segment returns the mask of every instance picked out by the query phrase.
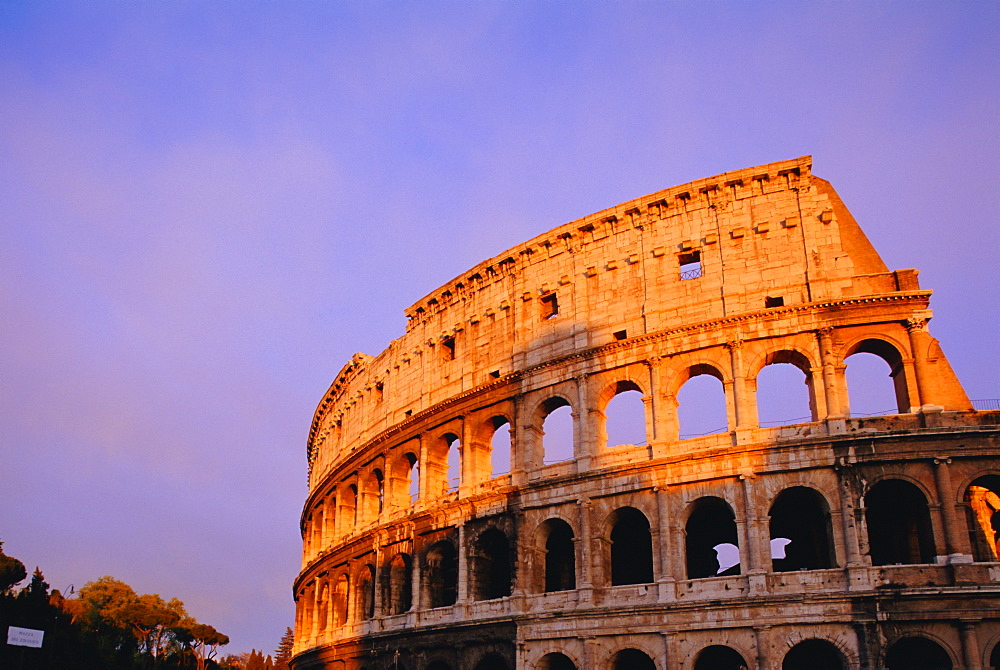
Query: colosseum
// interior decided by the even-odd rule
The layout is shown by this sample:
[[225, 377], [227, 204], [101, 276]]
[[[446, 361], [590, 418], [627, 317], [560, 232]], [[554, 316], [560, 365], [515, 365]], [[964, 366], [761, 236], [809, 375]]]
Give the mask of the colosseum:
[[[912, 269], [889, 271], [831, 185], [811, 173], [811, 156], [710, 177], [645, 196], [555, 228], [472, 268], [408, 308], [406, 332], [376, 356], [358, 353], [344, 366], [316, 410], [308, 438], [309, 494], [302, 514], [303, 564], [292, 590], [297, 604], [294, 668], [353, 670], [782, 670], [986, 668], [1000, 666], [1000, 441], [1000, 411], [976, 411], [928, 328], [930, 295]], [[860, 390], [847, 370], [859, 360], [882, 365], [889, 412], [867, 417], [850, 408]], [[800, 403], [807, 415], [766, 422], [763, 407], [777, 396], [779, 405]], [[706, 416], [715, 412], [720, 426], [703, 430]]]

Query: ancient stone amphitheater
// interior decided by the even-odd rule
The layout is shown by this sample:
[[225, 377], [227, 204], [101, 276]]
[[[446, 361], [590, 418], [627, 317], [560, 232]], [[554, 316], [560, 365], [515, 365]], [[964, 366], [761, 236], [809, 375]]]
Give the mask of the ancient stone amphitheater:
[[[928, 327], [930, 291], [920, 288], [915, 270], [888, 270], [830, 184], [812, 175], [809, 157], [724, 174], [654, 193], [564, 225], [479, 264], [408, 308], [406, 333], [377, 356], [356, 354], [320, 401], [308, 439], [309, 494], [301, 519], [304, 565], [294, 584], [297, 611], [294, 667], [381, 670], [592, 670], [811, 670], [875, 668], [983, 668], [1000, 665], [1000, 513], [1000, 412], [975, 411]], [[852, 413], [851, 365], [864, 359], [882, 365], [891, 412], [869, 417]], [[805, 415], [764, 422], [764, 404], [778, 405], [802, 404]], [[699, 412], [717, 412], [718, 430], [698, 430]]]

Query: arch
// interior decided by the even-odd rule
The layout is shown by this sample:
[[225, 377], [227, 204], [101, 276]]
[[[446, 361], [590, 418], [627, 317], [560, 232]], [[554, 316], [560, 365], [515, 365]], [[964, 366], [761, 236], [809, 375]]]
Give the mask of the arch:
[[417, 466], [418, 459], [416, 454], [411, 451], [404, 451], [393, 461], [390, 473], [390, 494], [392, 506], [398, 510], [408, 509], [419, 496], [419, 470]]
[[329, 609], [331, 602], [330, 586], [327, 580], [323, 580], [321, 583], [317, 583], [318, 594], [313, 612], [315, 617], [311, 622], [315, 628], [321, 634], [324, 632], [328, 621]]
[[[763, 426], [784, 425], [818, 420], [814, 383], [811, 371], [812, 365], [808, 357], [802, 352], [792, 349], [783, 349], [768, 353], [759, 360], [755, 376], [757, 391], [758, 425]], [[805, 394], [796, 386], [800, 380], [805, 384]]]
[[[511, 472], [512, 440], [511, 424], [505, 416], [494, 416], [486, 422], [490, 429], [489, 439], [490, 477], [494, 478]], [[506, 426], [507, 430], [501, 430]]]
[[443, 540], [436, 543], [429, 548], [424, 557], [423, 588], [426, 595], [423, 601], [427, 603], [428, 608], [436, 608], [454, 605], [457, 599], [458, 583], [458, 566], [457, 553], [454, 545], [449, 540]]
[[494, 652], [486, 654], [475, 666], [473, 670], [509, 670], [509, 666], [505, 659], [499, 654]]
[[613, 670], [657, 670], [656, 664], [651, 657], [644, 652], [634, 648], [627, 648], [619, 651], [612, 657], [612, 666]]
[[442, 660], [436, 660], [426, 665], [426, 670], [452, 670], [452, 666], [448, 663]]
[[374, 468], [365, 479], [364, 494], [364, 512], [362, 518], [366, 521], [376, 521], [382, 512], [384, 507], [384, 477], [380, 468]]
[[537, 665], [537, 670], [575, 670], [578, 668], [573, 661], [563, 653], [553, 652], [545, 655], [540, 659]]
[[775, 499], [769, 512], [769, 522], [772, 566], [773, 572], [822, 569], [834, 567], [833, 538], [829, 507], [824, 496], [814, 489], [803, 486], [794, 486], [781, 491]]
[[935, 552], [933, 535], [927, 499], [923, 492], [913, 483], [900, 479], [885, 479], [874, 484], [864, 497], [865, 514], [868, 530], [869, 552], [873, 565], [932, 563]]
[[782, 670], [847, 670], [847, 661], [839, 649], [832, 643], [824, 639], [811, 638], [802, 641], [793, 646], [785, 656], [782, 662]]
[[995, 644], [990, 655], [989, 659], [989, 664], [995, 668], [1000, 668], [1000, 643]]
[[536, 545], [544, 554], [544, 568], [541, 581], [541, 587], [544, 593], [576, 589], [575, 551], [574, 532], [569, 523], [559, 518], [551, 518], [541, 523], [536, 532]]
[[727, 403], [722, 372], [711, 364], [700, 363], [687, 367], [682, 376], [683, 382], [676, 391], [678, 428], [680, 440], [723, 432], [729, 430]]
[[458, 435], [452, 432], [445, 432], [436, 439], [432, 440], [427, 450], [424, 466], [426, 470], [424, 474], [426, 480], [425, 489], [427, 496], [431, 499], [442, 496], [458, 489], [461, 482], [462, 443]]
[[331, 604], [333, 611], [334, 627], [340, 627], [348, 623], [349, 607], [350, 580], [347, 574], [341, 574], [338, 578], [331, 599]]
[[358, 572], [356, 584], [356, 606], [355, 610], [360, 619], [365, 620], [373, 619], [375, 612], [375, 571], [373, 565], [365, 564]]
[[542, 403], [540, 409], [542, 460], [544, 464], [559, 462], [572, 459], [575, 455], [574, 444], [574, 425], [572, 407], [568, 400], [560, 396], [553, 396]]
[[389, 615], [396, 615], [404, 613], [410, 610], [412, 605], [412, 559], [409, 554], [399, 553], [391, 558], [384, 573], [383, 596], [383, 610]]
[[730, 647], [722, 645], [712, 645], [702, 649], [697, 655], [692, 670], [747, 670], [749, 666], [741, 654]]
[[[867, 336], [845, 347], [842, 364], [846, 366], [848, 396], [852, 414], [858, 416], [867, 414], [862, 408], [873, 400], [880, 401], [888, 407], [890, 402], [894, 404], [898, 413], [909, 413], [911, 404], [900, 344], [882, 338]], [[858, 376], [852, 374], [848, 359], [859, 354], [868, 354], [879, 358], [888, 366], [891, 383], [875, 397], [870, 394], [861, 395], [861, 390], [857, 388], [859, 382], [878, 382], [873, 374]], [[852, 380], [856, 389], [852, 390]], [[869, 368], [868, 373], [874, 371]]]
[[603, 414], [604, 420], [601, 436], [601, 444], [605, 447], [613, 447], [627, 445], [646, 445], [648, 441], [646, 415], [646, 405], [642, 388], [632, 380], [622, 380], [609, 385], [599, 398], [598, 407]]
[[474, 600], [489, 600], [509, 596], [511, 592], [512, 573], [510, 545], [507, 536], [497, 528], [491, 527], [480, 534], [476, 540], [470, 568], [471, 588]]
[[634, 507], [624, 507], [615, 510], [609, 518], [610, 532], [610, 583], [614, 586], [620, 585], [650, 583], [654, 581], [653, 574], [652, 545], [649, 521], [643, 513]]
[[358, 490], [356, 484], [351, 484], [344, 488], [344, 492], [340, 497], [340, 522], [338, 525], [344, 535], [348, 534], [357, 526], [357, 508]]
[[988, 474], [977, 478], [970, 483], [963, 496], [967, 519], [967, 523], [974, 560], [982, 562], [1000, 562], [1000, 475]]
[[[741, 574], [738, 536], [735, 515], [729, 504], [722, 498], [707, 496], [693, 501], [685, 528], [685, 550], [687, 578], [693, 579]], [[734, 550], [736, 563], [732, 563]]]
[[951, 670], [953, 666], [950, 654], [943, 646], [927, 637], [915, 635], [901, 638], [892, 643], [889, 647], [885, 655], [884, 667], [888, 670]]

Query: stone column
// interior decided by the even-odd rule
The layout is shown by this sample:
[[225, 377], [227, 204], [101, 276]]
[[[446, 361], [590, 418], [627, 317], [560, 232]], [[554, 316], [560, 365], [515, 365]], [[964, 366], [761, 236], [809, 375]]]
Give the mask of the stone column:
[[579, 554], [580, 578], [579, 590], [580, 594], [580, 603], [591, 603], [593, 596], [593, 542], [591, 532], [590, 514], [591, 502], [588, 498], [583, 498], [578, 501], [580, 513], [580, 524], [581, 540], [579, 544], [580, 550]]
[[652, 454], [654, 458], [666, 456], [666, 444], [670, 441], [676, 440], [678, 436], [670, 434], [669, 423], [669, 417], [670, 407], [665, 398], [662, 379], [663, 370], [662, 357], [654, 356], [648, 360], [650, 385], [649, 400], [649, 415], [651, 419], [648, 425], [649, 434], [647, 439], [652, 448]]
[[592, 406], [592, 399], [588, 381], [589, 375], [582, 374], [575, 378], [577, 399], [572, 410], [573, 424], [574, 454], [577, 472], [586, 472], [590, 467], [590, 460], [600, 452], [600, 447], [597, 443], [597, 437], [599, 421], [598, 410]]
[[521, 423], [524, 417], [524, 396], [518, 395], [513, 399], [510, 425], [511, 441], [510, 467], [511, 479], [511, 484], [515, 486], [523, 486], [527, 481], [527, 473], [530, 460], [528, 455], [534, 444], [527, 435], [526, 427]]
[[911, 317], [905, 320], [904, 324], [908, 332], [913, 361], [913, 367], [916, 379], [916, 385], [917, 397], [910, 397], [910, 406], [922, 407], [928, 404], [932, 398], [932, 382], [927, 368], [926, 355], [929, 344], [930, 336], [927, 330], [927, 324], [929, 320], [929, 310], [925, 310], [926, 314], [922, 313], [918, 316]]
[[669, 507], [668, 492], [662, 484], [653, 488], [657, 503], [657, 515], [656, 524], [658, 532], [656, 538], [654, 558], [658, 559], [655, 568], [655, 576], [658, 586], [658, 602], [670, 602], [676, 599], [673, 559], [673, 537]]
[[663, 641], [664, 653], [664, 670], [679, 670], [680, 666], [680, 660], [677, 648], [676, 636], [674, 631], [661, 633]]
[[464, 522], [459, 522], [458, 527], [458, 577], [457, 604], [460, 608], [464, 608], [468, 601], [468, 562], [466, 546], [466, 531]]
[[755, 626], [754, 628], [757, 656], [757, 670], [771, 670], [770, 637], [771, 626]]
[[479, 452], [477, 446], [473, 445], [472, 424], [465, 415], [459, 417], [462, 423], [460, 442], [460, 468], [459, 497], [467, 497], [474, 485], [489, 477], [480, 477], [482, 470], [479, 460]]
[[976, 625], [979, 620], [961, 620], [959, 624], [960, 633], [964, 663], [967, 670], [982, 670], [981, 656], [976, 631]]
[[833, 351], [833, 328], [823, 328], [816, 331], [818, 337], [820, 357], [822, 368], [822, 378], [827, 416], [819, 418], [841, 418], [849, 414], [849, 410], [845, 401], [848, 395], [838, 386], [838, 378], [835, 367], [835, 359]]
[[950, 476], [950, 458], [934, 458], [935, 480], [938, 498], [941, 504], [942, 519], [945, 535], [945, 547], [950, 562], [971, 562], [971, 548], [968, 544], [967, 536], [963, 537], [962, 526], [956, 513], [954, 501], [954, 492]]
[[[744, 520], [745, 531], [740, 538], [741, 546], [741, 558], [745, 558], [748, 564], [741, 571], [748, 575], [750, 594], [760, 594], [768, 592], [766, 575], [771, 565], [765, 565], [765, 559], [762, 554], [762, 547], [764, 542], [760, 519], [758, 517], [753, 492], [753, 482], [757, 477], [751, 473], [740, 475], [740, 479], [742, 483], [742, 516]], [[770, 552], [767, 551], [767, 561], [770, 562]], [[740, 523], [737, 519], [738, 528]], [[745, 540], [745, 550], [743, 544]]]
[[742, 354], [743, 343], [740, 339], [726, 343], [730, 353], [733, 403], [733, 418], [735, 422], [734, 429], [737, 431], [756, 428], [758, 423], [756, 401], [751, 382], [747, 377]]

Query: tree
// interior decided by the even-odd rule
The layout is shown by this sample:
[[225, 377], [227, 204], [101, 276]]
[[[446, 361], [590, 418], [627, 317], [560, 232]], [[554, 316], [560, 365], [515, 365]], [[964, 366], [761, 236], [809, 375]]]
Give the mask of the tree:
[[294, 644], [294, 633], [292, 627], [287, 627], [285, 632], [280, 640], [274, 656], [274, 666], [275, 670], [289, 670]]
[[196, 622], [193, 618], [187, 617], [173, 630], [177, 640], [185, 646], [195, 657], [197, 670], [205, 670], [208, 661], [213, 659], [217, 652], [219, 646], [223, 646], [229, 643], [229, 638], [209, 625]]
[[2, 550], [3, 543], [0, 541], [0, 594], [9, 594], [12, 588], [27, 577], [27, 573], [23, 563], [18, 559], [5, 555]]

